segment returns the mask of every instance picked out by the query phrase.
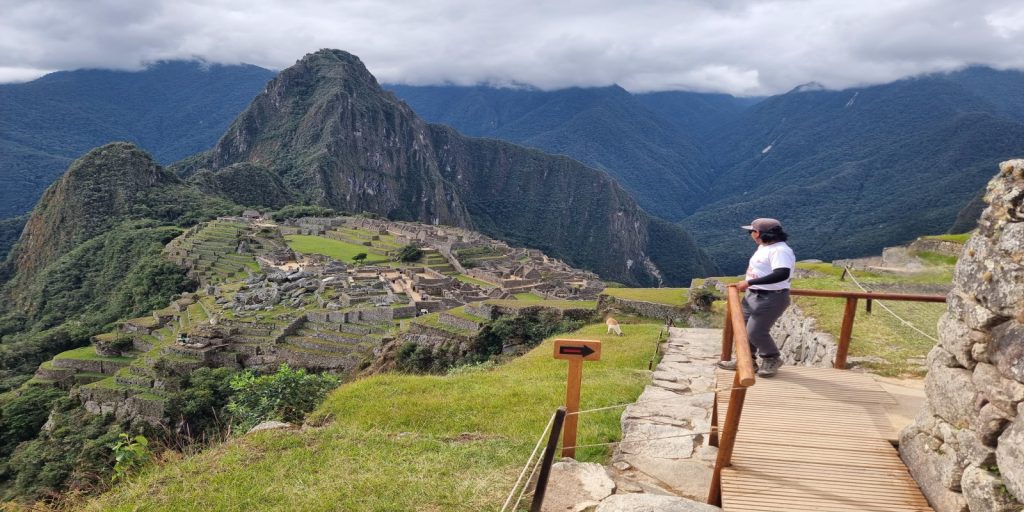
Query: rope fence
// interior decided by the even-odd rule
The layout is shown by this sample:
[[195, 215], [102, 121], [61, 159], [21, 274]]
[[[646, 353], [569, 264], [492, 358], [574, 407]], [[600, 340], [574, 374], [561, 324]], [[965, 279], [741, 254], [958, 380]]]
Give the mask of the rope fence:
[[[925, 332], [910, 322], [900, 316], [880, 300], [873, 300], [877, 305], [894, 317], [897, 321], [928, 339], [938, 344], [939, 340]], [[848, 265], [845, 270], [847, 274], [858, 288], [862, 291], [867, 292], [871, 291], [863, 286], [853, 273], [851, 268]]]

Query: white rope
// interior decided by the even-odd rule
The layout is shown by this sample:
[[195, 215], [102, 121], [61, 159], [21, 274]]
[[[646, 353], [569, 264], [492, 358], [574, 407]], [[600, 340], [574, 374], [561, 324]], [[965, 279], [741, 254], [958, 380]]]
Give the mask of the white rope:
[[510, 511], [514, 511], [518, 509], [520, 503], [525, 495], [526, 491], [529, 486], [528, 483], [533, 480], [534, 476], [541, 465], [543, 461], [543, 457], [538, 457], [533, 469], [530, 474], [530, 477], [526, 481], [514, 506]]
[[502, 507], [501, 511], [504, 512], [511, 501], [523, 477], [526, 473], [544, 440], [548, 432], [552, 426], [557, 412], [552, 414], [535, 447], [514, 485], [508, 497]]
[[[900, 322], [923, 336], [938, 344], [939, 340], [923, 331], [910, 322], [904, 319], [894, 312], [880, 300], [875, 299], [874, 301], [881, 307]], [[865, 292], [870, 291], [863, 287], [854, 275], [851, 268], [847, 267], [846, 269], [847, 273], [859, 289]]]
[[623, 444], [627, 444], [657, 441], [659, 440], [698, 436], [699, 435], [709, 435], [713, 432], [696, 432], [694, 433], [682, 434], [655, 438], [641, 439], [629, 441], [629, 440], [614, 442], [580, 445], [565, 447], [562, 449], [571, 449], [595, 447], [608, 446]]
[[687, 394], [676, 394], [675, 396], [666, 398], [630, 402], [595, 408], [569, 413], [565, 416], [577, 415], [594, 412], [627, 407], [633, 405], [638, 405], [675, 400], [681, 398], [679, 397], [692, 396], [697, 393], [691, 393]]

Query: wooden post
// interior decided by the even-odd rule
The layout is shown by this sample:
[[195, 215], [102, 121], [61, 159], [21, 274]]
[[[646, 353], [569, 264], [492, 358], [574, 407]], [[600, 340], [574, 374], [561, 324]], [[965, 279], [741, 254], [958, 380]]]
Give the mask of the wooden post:
[[533, 512], [540, 512], [545, 494], [555, 451], [557, 447], [560, 433], [562, 429], [564, 420], [567, 412], [565, 407], [560, 407], [556, 412], [549, 438], [542, 460], [541, 469], [537, 482], [530, 510]]
[[839, 369], [845, 369], [847, 356], [852, 335], [852, 330], [856, 312], [857, 302], [857, 297], [847, 297], [846, 302], [837, 352], [834, 364], [834, 368]]
[[720, 361], [727, 361], [731, 360], [733, 347], [733, 325], [731, 316], [731, 312], [733, 305], [731, 300], [727, 300], [726, 303], [725, 320], [723, 328]]
[[709, 446], [719, 447], [718, 411], [717, 390], [713, 398], [713, 406], [710, 424]]
[[580, 392], [582, 376], [582, 359], [575, 359], [568, 362], [568, 375], [566, 397], [566, 410], [569, 415], [565, 421], [564, 432], [564, 439], [562, 453], [562, 457], [575, 458], [575, 448], [577, 437], [578, 420], [579, 416]]
[[872, 309], [873, 299], [868, 298], [870, 299], [866, 299], [866, 313], [870, 314], [871, 312], [872, 314]]
[[593, 361], [600, 360], [601, 350], [601, 342], [594, 340], [584, 340], [558, 339], [554, 342], [554, 358], [568, 360], [568, 374], [566, 390], [566, 418], [564, 426], [562, 457], [575, 457], [575, 451], [582, 376], [582, 367], [583, 361]]
[[731, 465], [731, 456], [733, 452], [746, 393], [746, 388], [740, 385], [739, 371], [734, 375], [734, 379], [724, 425], [721, 431], [721, 437], [719, 441], [717, 457], [707, 501], [709, 505], [721, 506], [721, 469]]

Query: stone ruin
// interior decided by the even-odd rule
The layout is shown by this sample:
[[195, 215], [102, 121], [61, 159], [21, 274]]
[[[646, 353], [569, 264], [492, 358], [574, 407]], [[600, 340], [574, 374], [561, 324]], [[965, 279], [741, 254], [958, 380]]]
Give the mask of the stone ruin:
[[1024, 401], [1024, 159], [1001, 163], [1000, 174], [990, 182], [984, 199], [988, 205], [979, 222], [978, 230], [967, 244], [954, 274], [954, 287], [948, 298], [948, 310], [939, 323], [940, 342], [928, 355], [928, 373], [925, 383], [927, 402], [924, 410], [900, 435], [900, 455], [936, 512], [1024, 511]]

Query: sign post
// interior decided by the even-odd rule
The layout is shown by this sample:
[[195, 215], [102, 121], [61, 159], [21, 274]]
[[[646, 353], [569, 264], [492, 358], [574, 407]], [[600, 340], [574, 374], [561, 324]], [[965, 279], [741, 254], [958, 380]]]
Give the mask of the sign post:
[[568, 375], [566, 393], [566, 414], [563, 433], [562, 457], [575, 457], [575, 449], [577, 432], [580, 392], [582, 377], [582, 361], [595, 361], [600, 360], [601, 350], [601, 341], [592, 340], [556, 339], [554, 343], [554, 358], [568, 360]]

